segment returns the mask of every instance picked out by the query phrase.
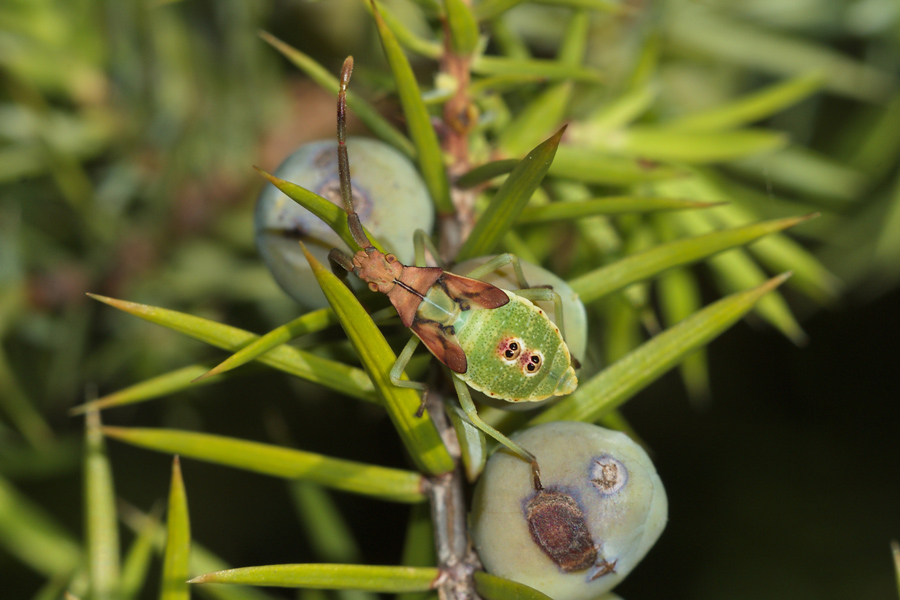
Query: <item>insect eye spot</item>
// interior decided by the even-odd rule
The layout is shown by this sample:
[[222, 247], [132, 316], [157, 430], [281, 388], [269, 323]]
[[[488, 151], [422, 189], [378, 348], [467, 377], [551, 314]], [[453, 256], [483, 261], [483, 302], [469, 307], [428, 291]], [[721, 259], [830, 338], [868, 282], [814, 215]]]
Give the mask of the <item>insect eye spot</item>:
[[533, 351], [521, 357], [520, 362], [524, 375], [534, 375], [541, 369], [543, 358], [542, 354], [538, 351]]
[[497, 350], [500, 357], [507, 361], [512, 362], [519, 358], [522, 346], [521, 341], [516, 338], [506, 338], [500, 342]]

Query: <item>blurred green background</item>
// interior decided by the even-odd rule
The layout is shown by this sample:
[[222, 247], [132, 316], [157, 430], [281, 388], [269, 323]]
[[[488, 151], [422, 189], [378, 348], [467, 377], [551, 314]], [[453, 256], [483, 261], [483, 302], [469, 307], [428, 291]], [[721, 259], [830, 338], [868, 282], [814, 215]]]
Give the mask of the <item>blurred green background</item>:
[[[357, 0], [250, 2], [242, 0], [3, 0], [0, 11], [0, 476], [72, 537], [81, 538], [80, 419], [67, 416], [72, 406], [195, 361], [218, 362], [225, 354], [88, 300], [87, 291], [188, 312], [261, 333], [299, 314], [277, 287], [254, 251], [252, 210], [262, 182], [251, 166], [273, 170], [298, 144], [334, 135], [334, 98], [310, 82], [257, 35], [264, 29], [314, 57], [334, 74], [346, 54], [357, 56], [356, 89], [402, 126], [371, 18]], [[767, 327], [741, 324], [710, 346], [711, 400], [692, 403], [675, 373], [665, 377], [626, 406], [623, 413], [648, 445], [669, 493], [671, 522], [655, 550], [618, 590], [624, 598], [896, 599], [897, 589], [888, 541], [900, 537], [900, 393], [895, 370], [900, 358], [900, 186], [897, 167], [900, 154], [900, 5], [894, 0], [760, 0], [719, 3], [632, 3], [628, 18], [599, 14], [593, 23], [591, 62], [606, 71], [613, 91], [645, 44], [659, 44], [660, 99], [648, 119], [711, 106], [781, 77], [824, 69], [825, 91], [775, 116], [766, 125], [789, 133], [795, 145], [768, 160], [728, 165], [726, 171], [770, 198], [800, 199], [825, 213], [806, 240], [846, 285], [845, 296], [827, 312], [789, 295], [810, 339], [801, 349]], [[156, 402], [104, 412], [108, 424], [189, 428], [288, 445], [379, 464], [405, 465], [403, 450], [381, 410], [261, 369]], [[235, 566], [314, 561], [284, 482], [189, 461], [184, 464], [194, 537]], [[335, 501], [357, 533], [366, 563], [389, 564], [398, 561], [408, 508], [335, 493]], [[169, 458], [110, 442], [117, 495], [147, 511], [168, 490]], [[0, 585], [3, 598], [30, 598], [44, 584], [47, 572], [17, 555], [15, 530], [0, 528]], [[539, 56], [553, 55], [561, 29], [558, 10], [531, 6], [515, 8], [507, 22]], [[416, 32], [430, 29], [412, 3], [394, 2], [389, 6]], [[415, 63], [429, 83], [434, 63]]]

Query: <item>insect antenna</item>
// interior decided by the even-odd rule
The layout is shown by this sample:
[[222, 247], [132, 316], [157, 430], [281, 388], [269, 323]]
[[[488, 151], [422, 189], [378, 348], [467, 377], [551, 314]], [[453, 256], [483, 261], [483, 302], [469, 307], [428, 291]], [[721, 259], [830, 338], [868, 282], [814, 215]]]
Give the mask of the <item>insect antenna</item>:
[[353, 204], [349, 162], [346, 144], [346, 94], [354, 63], [352, 56], [348, 56], [344, 61], [341, 71], [338, 99], [337, 120], [338, 152], [338, 165], [340, 188], [341, 195], [345, 210], [348, 214], [348, 226], [355, 242], [363, 249], [370, 248], [374, 246], [365, 234]]

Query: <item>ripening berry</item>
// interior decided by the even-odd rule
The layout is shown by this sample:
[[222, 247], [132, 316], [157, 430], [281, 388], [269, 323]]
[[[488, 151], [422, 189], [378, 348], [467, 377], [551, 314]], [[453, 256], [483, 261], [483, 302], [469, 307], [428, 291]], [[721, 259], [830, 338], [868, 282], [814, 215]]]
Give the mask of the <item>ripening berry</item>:
[[535, 454], [540, 464], [543, 490], [534, 490], [528, 463], [505, 451], [498, 451], [490, 459], [476, 487], [471, 518], [472, 535], [479, 555], [488, 572], [531, 586], [556, 600], [589, 600], [601, 595], [614, 587], [634, 568], [660, 536], [667, 518], [667, 500], [663, 486], [647, 454], [625, 434], [585, 423], [558, 422], [538, 426], [513, 435], [512, 439]]

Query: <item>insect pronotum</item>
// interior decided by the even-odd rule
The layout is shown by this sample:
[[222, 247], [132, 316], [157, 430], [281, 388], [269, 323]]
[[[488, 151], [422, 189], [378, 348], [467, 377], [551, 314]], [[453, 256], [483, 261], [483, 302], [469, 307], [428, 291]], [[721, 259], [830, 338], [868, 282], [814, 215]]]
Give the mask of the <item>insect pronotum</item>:
[[[495, 257], [465, 277], [434, 267], [402, 265], [393, 254], [384, 254], [375, 248], [365, 233], [353, 205], [346, 137], [346, 93], [353, 66], [353, 57], [347, 57], [341, 72], [337, 114], [338, 164], [341, 197], [348, 216], [348, 226], [354, 240], [361, 249], [351, 258], [336, 248], [331, 251], [328, 258], [364, 281], [372, 291], [384, 293], [396, 309], [404, 326], [410, 328], [416, 336], [401, 354], [390, 376], [395, 385], [422, 388], [422, 384], [400, 380], [400, 375], [420, 339], [432, 354], [453, 372], [455, 386], [465, 413], [475, 425], [531, 463], [536, 488], [541, 489], [538, 463], [533, 455], [479, 418], [465, 384], [492, 397], [512, 402], [530, 402], [571, 393], [578, 386], [572, 359], [560, 329], [532, 300], [554, 300], [557, 320], [562, 324], [562, 306], [558, 294], [547, 288], [528, 288], [517, 258], [509, 254]], [[523, 289], [513, 293], [474, 278], [478, 272], [484, 275], [505, 265], [511, 264]], [[426, 243], [426, 237], [417, 235], [417, 243]]]

